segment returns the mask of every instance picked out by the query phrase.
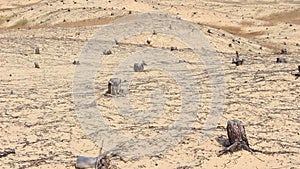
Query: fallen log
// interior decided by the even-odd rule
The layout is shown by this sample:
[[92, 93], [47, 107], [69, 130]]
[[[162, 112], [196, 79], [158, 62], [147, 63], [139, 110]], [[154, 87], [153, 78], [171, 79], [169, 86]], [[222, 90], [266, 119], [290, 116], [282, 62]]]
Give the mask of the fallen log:
[[76, 168], [84, 169], [85, 168], [95, 168], [97, 159], [97, 157], [92, 157], [78, 156], [77, 159], [76, 164]]
[[94, 168], [97, 169], [109, 169], [111, 166], [110, 161], [111, 163], [110, 156], [109, 157], [108, 153], [104, 153], [96, 157], [92, 157], [78, 156], [77, 158], [75, 167], [78, 169]]

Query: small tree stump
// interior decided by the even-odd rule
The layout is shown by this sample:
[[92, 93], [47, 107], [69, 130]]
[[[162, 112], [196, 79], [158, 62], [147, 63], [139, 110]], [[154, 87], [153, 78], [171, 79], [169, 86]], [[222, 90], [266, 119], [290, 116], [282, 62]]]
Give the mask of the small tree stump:
[[143, 72], [144, 70], [144, 66], [147, 65], [143, 60], [141, 63], [134, 63], [134, 71], [137, 72]]
[[281, 50], [281, 54], [287, 54], [287, 49], [286, 48], [282, 48]]
[[245, 60], [239, 57], [239, 54], [236, 50], [236, 57], [232, 59], [232, 64], [236, 64], [236, 66], [239, 66], [243, 64], [244, 61]]
[[112, 53], [113, 52], [109, 49], [107, 49], [103, 51], [103, 54], [106, 55], [111, 55]]
[[73, 63], [75, 65], [80, 65], [80, 62], [78, 60], [74, 60]]
[[175, 46], [171, 46], [170, 50], [173, 51], [177, 50], [179, 49]]
[[109, 169], [111, 165], [110, 164], [111, 161], [108, 155], [106, 154], [102, 155], [101, 155], [97, 158], [96, 167], [94, 168], [99, 169]]
[[108, 89], [107, 93], [112, 94], [110, 95], [115, 95], [120, 94], [121, 90], [121, 79], [117, 78], [111, 78], [108, 83]]
[[37, 46], [34, 50], [35, 55], [36, 54], [40, 54], [39, 46], [38, 48]]
[[298, 67], [298, 72], [292, 72], [291, 74], [295, 76], [296, 76], [296, 78], [297, 80], [300, 76], [300, 64]]
[[230, 146], [220, 151], [219, 150], [218, 156], [219, 156], [225, 153], [230, 152], [238, 151], [239, 150], [244, 149], [248, 151], [253, 152], [249, 145], [245, 130], [244, 126], [241, 121], [237, 120], [229, 120], [227, 123], [227, 134], [229, 139], [230, 145]]
[[287, 63], [287, 60], [284, 58], [277, 58], [276, 61], [276, 63]]
[[37, 63], [39, 62], [34, 62], [34, 67], [36, 68], [40, 68], [39, 64]]

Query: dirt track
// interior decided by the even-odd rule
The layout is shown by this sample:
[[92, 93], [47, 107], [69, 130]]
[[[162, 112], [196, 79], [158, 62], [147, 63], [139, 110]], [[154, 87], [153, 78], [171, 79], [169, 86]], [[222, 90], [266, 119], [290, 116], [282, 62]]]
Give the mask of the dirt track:
[[[275, 2], [267, 1], [259, 4], [253, 1], [242, 2], [236, 1], [217, 2], [203, 1], [136, 1], [131, 0], [104, 2], [79, 0], [75, 3], [71, 1], [14, 1], [10, 3], [0, 0], [0, 58], [0, 129], [0, 151], [9, 148], [15, 149], [16, 153], [0, 159], [0, 168], [73, 168], [77, 155], [97, 156], [100, 148], [97, 143], [87, 136], [78, 121], [72, 94], [73, 80], [75, 67], [72, 63], [79, 55], [86, 42], [104, 25], [127, 15], [143, 12], [157, 12], [177, 15], [183, 19], [196, 23], [215, 47], [221, 59], [225, 73], [227, 88], [225, 110], [219, 123], [210, 139], [200, 144], [197, 137], [210, 109], [211, 99], [211, 88], [203, 64], [188, 50], [173, 52], [178, 56], [196, 64], [185, 64], [198, 76], [197, 83], [201, 97], [200, 113], [190, 134], [172, 148], [159, 154], [143, 157], [125, 162], [118, 159], [112, 162], [120, 168], [265, 168], [299, 168], [300, 139], [300, 110], [299, 95], [300, 80], [291, 75], [300, 64], [300, 38], [299, 29], [300, 17], [299, 3], [288, 1]], [[179, 103], [175, 100], [180, 98], [180, 89], [166, 73], [156, 70], [150, 70], [138, 77], [142, 80], [131, 81], [134, 107], [141, 111], [149, 107], [149, 91], [163, 85], [170, 86], [164, 88], [167, 100], [166, 115], [154, 125], [158, 128], [163, 128], [167, 124], [172, 122], [172, 113], [177, 113]], [[111, 69], [116, 67], [116, 62], [126, 57], [126, 52], [137, 50], [142, 47], [131, 45], [121, 45], [113, 50], [117, 54], [104, 57], [102, 64], [102, 70], [98, 71], [95, 86], [97, 93], [97, 105], [107, 118], [111, 118], [113, 126], [118, 129], [126, 127], [127, 123], [119, 123], [123, 120], [110, 107], [113, 103], [111, 98], [103, 96], [108, 79], [112, 76]], [[215, 153], [222, 149], [226, 135], [226, 122], [230, 119], [239, 119], [245, 123], [250, 145], [255, 149], [274, 152], [270, 155], [241, 151], [217, 157]], [[152, 38], [152, 46], [159, 48], [183, 45], [158, 35]], [[148, 137], [164, 131], [132, 128], [124, 134]], [[145, 45], [148, 35], [142, 35], [121, 41], [126, 44], [140, 44]], [[235, 51], [239, 51], [246, 60], [244, 65], [237, 67], [231, 63], [231, 58], [235, 56]], [[286, 57], [289, 62], [279, 64], [275, 62], [277, 57]], [[37, 60], [42, 68], [35, 70], [33, 62]], [[287, 48], [288, 54], [284, 55], [280, 54], [280, 48]], [[39, 47], [42, 54], [34, 54], [34, 47]], [[157, 77], [157, 81], [140, 81]], [[285, 154], [283, 151], [294, 152]], [[208, 28], [213, 33], [208, 33]]]

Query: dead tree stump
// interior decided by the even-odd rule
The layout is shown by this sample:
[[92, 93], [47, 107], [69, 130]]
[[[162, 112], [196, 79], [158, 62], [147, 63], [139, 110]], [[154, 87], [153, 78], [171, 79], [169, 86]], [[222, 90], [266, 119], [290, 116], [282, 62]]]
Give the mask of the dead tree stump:
[[298, 72], [292, 72], [291, 74], [295, 76], [296, 76], [296, 78], [297, 80], [300, 76], [300, 64], [298, 67]]
[[38, 48], [37, 46], [34, 50], [35, 55], [36, 54], [40, 54], [39, 46]]
[[105, 49], [103, 52], [104, 55], [111, 55], [112, 53], [113, 52], [109, 49]]
[[117, 78], [111, 78], [108, 83], [108, 89], [107, 93], [111, 94], [112, 95], [117, 95], [121, 93], [121, 79]]
[[219, 150], [218, 156], [219, 156], [225, 153], [230, 152], [238, 151], [239, 150], [244, 149], [248, 151], [252, 152], [252, 150], [249, 145], [245, 130], [244, 126], [241, 121], [237, 120], [229, 120], [227, 123], [227, 133], [230, 144], [230, 146], [220, 151]]
[[34, 62], [34, 67], [36, 68], [40, 68], [39, 64], [37, 63], [39, 62]]
[[74, 60], [73, 63], [75, 65], [80, 65], [80, 62], [78, 60]]
[[137, 72], [143, 72], [144, 70], [144, 66], [147, 65], [143, 60], [141, 63], [134, 63], [134, 71]]
[[277, 58], [276, 63], [287, 63], [287, 62], [286, 58]]
[[236, 66], [239, 66], [243, 64], [244, 60], [245, 59], [240, 58], [239, 55], [238, 51], [236, 51], [236, 57], [232, 59], [232, 64], [236, 64]]
[[105, 155], [102, 155], [97, 158], [96, 167], [94, 168], [99, 169], [109, 169], [110, 167], [110, 163], [111, 161], [108, 155], [107, 154], [103, 154]]
[[281, 50], [281, 54], [287, 54], [287, 49], [286, 48], [282, 48]]

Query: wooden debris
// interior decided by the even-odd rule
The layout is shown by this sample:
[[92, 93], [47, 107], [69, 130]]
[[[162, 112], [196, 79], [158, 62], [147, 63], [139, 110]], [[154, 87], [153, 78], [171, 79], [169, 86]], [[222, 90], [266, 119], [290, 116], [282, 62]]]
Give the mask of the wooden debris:
[[117, 95], [121, 93], [121, 79], [117, 78], [111, 78], [108, 83], [108, 89], [107, 93], [111, 94], [112, 95]]
[[236, 64], [236, 66], [239, 66], [243, 64], [244, 61], [245, 60], [239, 57], [239, 54], [236, 50], [236, 57], [232, 59], [232, 64]]
[[220, 156], [228, 152], [232, 152], [244, 149], [248, 151], [253, 152], [249, 145], [245, 130], [244, 126], [241, 121], [237, 120], [229, 120], [227, 123], [227, 134], [229, 139], [230, 145], [230, 146], [220, 151], [219, 150], [218, 156]]
[[15, 154], [15, 150], [10, 148], [5, 149], [3, 152], [0, 152], [0, 158], [8, 156], [10, 154]]
[[34, 62], [34, 67], [36, 68], [40, 68], [39, 64], [37, 63], [39, 62]]
[[143, 60], [141, 63], [134, 63], [134, 71], [137, 72], [143, 72], [144, 70], [144, 66], [147, 65]]

